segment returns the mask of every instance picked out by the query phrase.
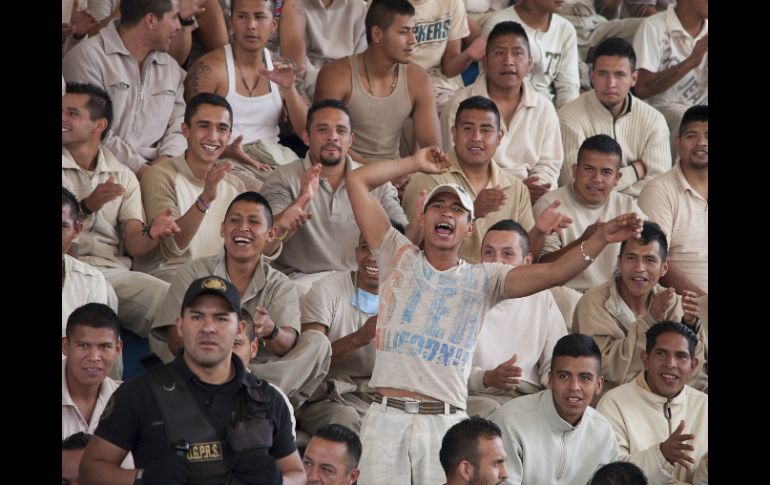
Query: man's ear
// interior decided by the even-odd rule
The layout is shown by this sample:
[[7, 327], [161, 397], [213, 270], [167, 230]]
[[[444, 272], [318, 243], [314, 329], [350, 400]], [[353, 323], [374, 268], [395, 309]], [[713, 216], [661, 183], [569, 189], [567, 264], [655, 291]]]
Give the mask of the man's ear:
[[66, 357], [68, 354], [68, 339], [65, 335], [65, 337], [62, 337], [62, 352]]

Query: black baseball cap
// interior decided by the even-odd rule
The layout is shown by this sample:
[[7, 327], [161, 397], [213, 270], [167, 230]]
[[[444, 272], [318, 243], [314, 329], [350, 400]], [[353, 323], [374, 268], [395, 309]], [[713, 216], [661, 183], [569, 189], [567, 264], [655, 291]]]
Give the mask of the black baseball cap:
[[216, 276], [208, 276], [196, 280], [191, 283], [186, 292], [182, 301], [181, 313], [189, 306], [194, 299], [203, 294], [210, 294], [223, 297], [228, 303], [231, 308], [236, 314], [240, 315], [240, 297], [237, 289], [233, 283], [223, 278]]

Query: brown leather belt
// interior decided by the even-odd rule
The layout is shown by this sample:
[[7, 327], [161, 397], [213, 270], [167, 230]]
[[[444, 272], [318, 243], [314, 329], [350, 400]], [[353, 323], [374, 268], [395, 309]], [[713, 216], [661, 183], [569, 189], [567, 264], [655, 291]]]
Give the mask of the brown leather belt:
[[405, 400], [400, 398], [386, 397], [376, 392], [374, 398], [375, 402], [382, 403], [384, 399], [387, 406], [402, 410], [409, 414], [453, 414], [462, 410], [454, 405], [450, 405], [441, 401], [427, 401]]

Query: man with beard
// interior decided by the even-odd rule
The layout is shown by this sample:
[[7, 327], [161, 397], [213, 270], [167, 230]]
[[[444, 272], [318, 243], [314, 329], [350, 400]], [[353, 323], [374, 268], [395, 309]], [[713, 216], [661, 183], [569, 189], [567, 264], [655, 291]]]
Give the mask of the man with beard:
[[[276, 215], [276, 239], [265, 246], [264, 253], [272, 257], [282, 241], [284, 246], [272, 265], [294, 279], [300, 298], [309, 290], [312, 283], [332, 271], [341, 271], [356, 268], [355, 250], [360, 232], [354, 220], [350, 201], [345, 188], [345, 175], [360, 166], [347, 155], [354, 139], [351, 116], [346, 106], [340, 101], [331, 99], [314, 102], [308, 111], [307, 128], [304, 141], [309, 147], [306, 157], [276, 169], [265, 182], [262, 192]], [[395, 188], [387, 182], [375, 188], [372, 192], [391, 219], [403, 225], [407, 224], [406, 217], [399, 204]], [[420, 235], [417, 226], [408, 226], [405, 231], [410, 240], [417, 242]]]
[[708, 106], [698, 105], [690, 108], [685, 112], [680, 125], [678, 140], [679, 162], [669, 171], [648, 184], [639, 196], [638, 205], [653, 221], [660, 225], [669, 240], [670, 265], [667, 275], [660, 280], [662, 285], [675, 287], [677, 292], [692, 291], [699, 296], [708, 292]]
[[475, 416], [457, 423], [448, 430], [443, 439], [440, 454], [440, 460], [447, 477], [446, 485], [499, 485], [505, 483], [508, 476], [505, 464], [506, 456], [501, 437], [501, 429], [494, 423], [481, 417]]

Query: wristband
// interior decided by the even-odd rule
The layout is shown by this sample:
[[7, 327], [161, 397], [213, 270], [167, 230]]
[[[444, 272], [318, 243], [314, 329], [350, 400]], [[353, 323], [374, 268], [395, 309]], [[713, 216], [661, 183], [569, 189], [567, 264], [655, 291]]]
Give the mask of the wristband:
[[587, 255], [584, 251], [584, 247], [585, 241], [584, 241], [580, 244], [579, 248], [582, 256], [585, 261], [591, 262], [595, 262], [595, 259], [594, 259]]

